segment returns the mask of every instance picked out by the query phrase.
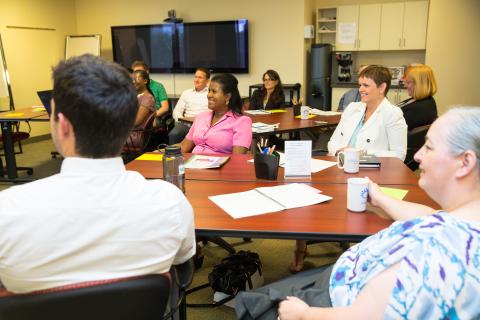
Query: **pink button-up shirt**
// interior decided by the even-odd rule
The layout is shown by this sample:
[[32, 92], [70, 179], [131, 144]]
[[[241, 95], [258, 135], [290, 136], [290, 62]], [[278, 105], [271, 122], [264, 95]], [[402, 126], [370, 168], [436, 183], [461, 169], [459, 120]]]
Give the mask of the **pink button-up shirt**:
[[236, 114], [229, 110], [218, 122], [213, 125], [211, 123], [213, 113], [211, 110], [198, 114], [186, 137], [186, 138], [194, 142], [195, 147], [191, 153], [208, 153], [231, 154], [234, 146], [241, 146], [246, 148], [250, 148], [252, 137], [252, 131], [251, 126], [252, 122], [250, 117]]

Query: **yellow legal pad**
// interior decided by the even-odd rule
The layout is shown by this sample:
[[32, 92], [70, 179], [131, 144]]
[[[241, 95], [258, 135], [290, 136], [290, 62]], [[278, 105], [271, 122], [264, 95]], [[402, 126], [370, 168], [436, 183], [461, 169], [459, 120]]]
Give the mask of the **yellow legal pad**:
[[162, 161], [163, 157], [163, 154], [159, 153], [146, 153], [136, 158], [135, 160], [139, 160], [156, 161]]
[[269, 111], [271, 113], [283, 113], [287, 111], [283, 109], [272, 109], [270, 110], [266, 110]]
[[24, 113], [20, 113], [21, 112], [17, 113], [10, 113], [4, 116], [7, 117], [16, 117], [24, 115]]
[[[309, 115], [308, 118], [309, 119], [316, 117], [316, 115]], [[299, 116], [295, 116], [295, 118], [300, 119], [301, 119], [301, 118], [300, 114]]]
[[380, 190], [385, 194], [396, 199], [402, 200], [406, 195], [408, 192], [408, 190], [399, 189], [393, 188], [384, 187], [380, 187]]

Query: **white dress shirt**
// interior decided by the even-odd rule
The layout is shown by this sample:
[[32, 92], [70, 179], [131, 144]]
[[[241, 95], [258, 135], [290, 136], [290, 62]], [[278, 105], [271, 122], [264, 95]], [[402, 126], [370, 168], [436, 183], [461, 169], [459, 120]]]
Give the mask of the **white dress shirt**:
[[180, 117], [196, 117], [200, 113], [208, 110], [208, 100], [207, 96], [208, 92], [208, 88], [206, 87], [200, 91], [196, 91], [194, 88], [185, 90], [181, 95], [173, 111], [173, 117], [177, 122]]
[[119, 278], [147, 274], [167, 272], [171, 265], [184, 262], [195, 253], [195, 242], [193, 210], [181, 191], [172, 184], [159, 180], [146, 180], [138, 172], [126, 171], [121, 158], [101, 159], [65, 158], [60, 173], [31, 183], [12, 187], [0, 193], [0, 281], [9, 291], [21, 293], [88, 281]]
[[[375, 111], [363, 125], [358, 133], [355, 147], [366, 150], [368, 154], [373, 154], [380, 157], [397, 157], [403, 161], [405, 159], [407, 146], [407, 126], [401, 109], [390, 103], [385, 97]], [[365, 103], [361, 102], [354, 102], [349, 104], [342, 114], [341, 119], [332, 136], [328, 144], [328, 150], [330, 155], [335, 155], [338, 149], [342, 148], [347, 146], [359, 122], [362, 118], [366, 109]]]

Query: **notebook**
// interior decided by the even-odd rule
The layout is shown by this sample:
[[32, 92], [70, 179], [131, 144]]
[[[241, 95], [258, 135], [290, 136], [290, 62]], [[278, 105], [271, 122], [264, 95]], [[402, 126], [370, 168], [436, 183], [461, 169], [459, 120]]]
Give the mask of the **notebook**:
[[50, 105], [52, 94], [52, 90], [45, 90], [43, 91], [37, 91], [37, 94], [46, 110], [49, 116], [50, 116], [51, 110], [51, 103]]

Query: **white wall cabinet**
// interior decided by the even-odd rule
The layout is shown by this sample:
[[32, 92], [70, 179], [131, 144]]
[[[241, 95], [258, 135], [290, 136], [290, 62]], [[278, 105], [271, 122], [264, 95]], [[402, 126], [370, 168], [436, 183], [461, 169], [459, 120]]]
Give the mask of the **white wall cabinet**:
[[336, 26], [337, 8], [317, 8], [317, 23], [316, 28], [317, 32], [316, 41], [318, 43], [328, 43], [335, 47], [336, 31]]
[[[367, 4], [365, 5], [357, 5], [339, 6], [337, 9], [337, 22], [336, 45], [336, 50], [343, 51], [354, 51], [375, 50], [379, 49], [380, 32], [381, 4]], [[350, 33], [350, 37], [345, 37], [344, 26], [348, 26], [351, 31]], [[350, 38], [350, 41], [349, 41], [345, 38]]]
[[425, 49], [426, 45], [426, 36], [428, 16], [428, 1], [408, 1], [406, 2], [385, 3], [381, 5], [380, 49], [381, 50], [404, 50]]

